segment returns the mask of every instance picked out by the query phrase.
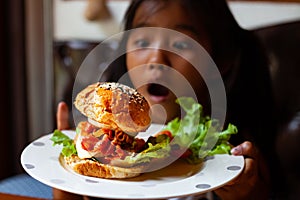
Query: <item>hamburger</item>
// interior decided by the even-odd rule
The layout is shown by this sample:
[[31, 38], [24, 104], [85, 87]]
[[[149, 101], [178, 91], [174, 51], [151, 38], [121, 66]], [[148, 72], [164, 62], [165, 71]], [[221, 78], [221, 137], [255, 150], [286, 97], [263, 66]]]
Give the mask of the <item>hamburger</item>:
[[146, 131], [151, 124], [150, 107], [146, 99], [138, 92], [134, 89], [120, 83], [106, 82], [98, 82], [87, 87], [77, 94], [74, 103], [75, 107], [86, 117], [86, 120], [79, 122], [76, 128], [76, 137], [69, 143], [73, 144], [76, 152], [71, 155], [64, 155], [63, 158], [66, 164], [73, 170], [78, 173], [83, 175], [104, 178], [128, 178], [137, 176], [144, 172], [148, 167], [153, 158], [158, 159], [168, 157], [168, 144], [170, 139], [165, 133], [155, 137], [151, 136], [146, 140], [136, 137], [139, 132]]
[[195, 164], [202, 162], [205, 157], [217, 154], [230, 154], [231, 146], [229, 142], [230, 136], [237, 133], [237, 128], [233, 125], [229, 123], [227, 129], [223, 129], [216, 119], [211, 119], [207, 116], [203, 115], [202, 106], [192, 98], [188, 97], [180, 97], [176, 101], [183, 109], [186, 114], [182, 119], [176, 118], [167, 123], [164, 129], [144, 139], [138, 137], [138, 133], [147, 130], [151, 123], [150, 111], [150, 107], [146, 99], [134, 89], [119, 83], [114, 83], [101, 82], [90, 85], [79, 92], [75, 99], [74, 105], [86, 118], [86, 120], [80, 121], [76, 128], [76, 135], [73, 140], [59, 130], [55, 130], [51, 139], [54, 145], [63, 145], [61, 153], [61, 157], [64, 163], [74, 171], [82, 175], [91, 176], [100, 178], [119, 179], [130, 178], [138, 176], [143, 173], [153, 171], [166, 166], [179, 158], [183, 158], [190, 163]]

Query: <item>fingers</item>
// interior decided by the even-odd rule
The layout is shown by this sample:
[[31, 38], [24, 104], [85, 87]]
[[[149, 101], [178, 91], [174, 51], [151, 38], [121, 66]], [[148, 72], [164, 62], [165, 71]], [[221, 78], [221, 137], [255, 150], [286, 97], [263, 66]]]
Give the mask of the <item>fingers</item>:
[[59, 130], [68, 129], [70, 128], [69, 121], [69, 113], [67, 104], [64, 102], [60, 102], [58, 105], [56, 117], [57, 121], [57, 127]]
[[247, 141], [235, 147], [231, 150], [232, 155], [242, 155], [246, 158], [256, 158], [258, 153], [257, 154], [257, 149], [255, 147], [251, 142]]
[[[251, 142], [247, 141], [233, 148], [231, 152], [234, 155], [240, 155], [244, 156], [245, 160], [245, 163], [243, 172], [240, 176], [246, 177], [250, 179], [250, 177], [256, 176], [258, 165], [257, 167], [258, 161], [258, 153], [257, 149]], [[242, 180], [239, 177], [235, 179], [229, 184], [234, 184]]]
[[[223, 187], [216, 190], [215, 192], [222, 200], [245, 199], [257, 199], [257, 194], [259, 190], [268, 191], [268, 182], [266, 182], [267, 178], [265, 174], [268, 174], [268, 168], [262, 168], [263, 163], [262, 157], [260, 153], [253, 143], [247, 141], [233, 148], [231, 152], [233, 156], [234, 155], [244, 156], [245, 165], [243, 170], [241, 174], [237, 177], [228, 183]], [[265, 192], [264, 195], [260, 195], [264, 198], [261, 199], [265, 199]], [[238, 193], [235, 191], [239, 191]]]

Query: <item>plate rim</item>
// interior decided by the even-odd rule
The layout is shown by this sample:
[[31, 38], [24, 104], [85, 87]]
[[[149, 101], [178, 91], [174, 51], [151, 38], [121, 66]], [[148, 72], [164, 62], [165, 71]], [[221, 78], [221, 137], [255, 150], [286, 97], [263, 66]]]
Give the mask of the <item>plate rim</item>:
[[[236, 177], [243, 171], [244, 165], [244, 160], [243, 156], [234, 156], [226, 154], [219, 155], [215, 155], [214, 158], [220, 159], [222, 157], [226, 158], [231, 159], [239, 163], [239, 169], [233, 171], [234, 176], [224, 182], [212, 187], [202, 189], [198, 187], [198, 192], [191, 192], [195, 190], [178, 192], [174, 194], [168, 193], [164, 195], [152, 195], [142, 196], [138, 194], [130, 196], [129, 195], [125, 196], [119, 195], [115, 193], [111, 194], [102, 194], [95, 192], [90, 191], [86, 192], [79, 190], [78, 186], [74, 185], [78, 183], [74, 183], [73, 188], [68, 185], [62, 184], [58, 178], [56, 182], [52, 180], [48, 180], [50, 177], [46, 178], [39, 175], [40, 171], [37, 173], [38, 169], [30, 165], [34, 165], [35, 164], [26, 162], [26, 157], [29, 152], [33, 151], [36, 146], [37, 149], [41, 145], [46, 141], [49, 143], [53, 141], [49, 140], [53, 133], [49, 133], [49, 134], [41, 136], [41, 137], [33, 141], [28, 145], [24, 149], [21, 154], [21, 164], [27, 174], [31, 176], [35, 179], [51, 187], [59, 189], [65, 191], [81, 195], [104, 198], [113, 199], [117, 198], [118, 199], [156, 199], [167, 198], [182, 197], [192, 195], [198, 195], [212, 191], [223, 186]], [[121, 183], [117, 179], [117, 181], [109, 179], [103, 179], [74, 174], [68, 171], [60, 164], [59, 160], [59, 156], [61, 149], [58, 145], [53, 147], [51, 143], [51, 151], [53, 151], [53, 154], [57, 153], [57, 160], [53, 156], [51, 161], [54, 166], [60, 165], [59, 169], [53, 169], [59, 172], [63, 172], [65, 177], [71, 178], [72, 182], [74, 180], [80, 182], [80, 184], [90, 184], [95, 180], [99, 179], [99, 183]], [[181, 184], [185, 180], [190, 179], [198, 175], [200, 175], [197, 172], [195, 175], [191, 176], [179, 181], [169, 182], [163, 182], [160, 184], [177, 184], [177, 183]], [[64, 133], [71, 137], [75, 135], [75, 130], [63, 130]], [[150, 187], [143, 187], [144, 191], [153, 189], [156, 191], [157, 187]], [[126, 185], [126, 181], [122, 180], [122, 186]], [[204, 162], [212, 162], [208, 159]], [[200, 173], [204, 170], [201, 169], [199, 173]], [[133, 186], [133, 184], [130, 185]]]

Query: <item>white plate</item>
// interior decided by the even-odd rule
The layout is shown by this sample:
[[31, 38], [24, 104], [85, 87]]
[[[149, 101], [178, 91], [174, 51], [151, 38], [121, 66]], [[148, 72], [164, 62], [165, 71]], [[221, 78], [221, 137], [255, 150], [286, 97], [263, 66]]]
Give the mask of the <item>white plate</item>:
[[[123, 180], [112, 180], [83, 176], [70, 171], [63, 166], [59, 161], [59, 157], [62, 146], [53, 146], [50, 139], [53, 134], [49, 134], [34, 141], [25, 148], [21, 156], [21, 163], [26, 172], [34, 178], [45, 184], [58, 189], [82, 195], [105, 198], [122, 199], [157, 199], [188, 196], [189, 195], [197, 195], [211, 191], [222, 186], [240, 174], [244, 166], [244, 160], [242, 156], [218, 155], [209, 158], [200, 165], [190, 165], [183, 161], [178, 161], [163, 169], [156, 171], [143, 174], [135, 178]], [[75, 134], [74, 131], [65, 131], [63, 132], [73, 138]], [[149, 130], [153, 131], [153, 127]]]

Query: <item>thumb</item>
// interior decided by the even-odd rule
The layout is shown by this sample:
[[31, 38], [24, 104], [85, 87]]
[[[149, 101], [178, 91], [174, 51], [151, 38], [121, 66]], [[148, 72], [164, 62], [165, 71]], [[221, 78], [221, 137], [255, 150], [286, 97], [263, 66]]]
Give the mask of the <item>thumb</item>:
[[253, 145], [254, 144], [248, 141], [246, 141], [241, 144], [235, 147], [231, 150], [231, 153], [234, 155], [242, 155], [246, 157], [255, 158], [257, 157], [257, 150], [255, 146]]
[[69, 113], [67, 104], [64, 102], [60, 102], [58, 105], [56, 117], [57, 119], [57, 127], [59, 130], [68, 129], [70, 128], [69, 121]]

